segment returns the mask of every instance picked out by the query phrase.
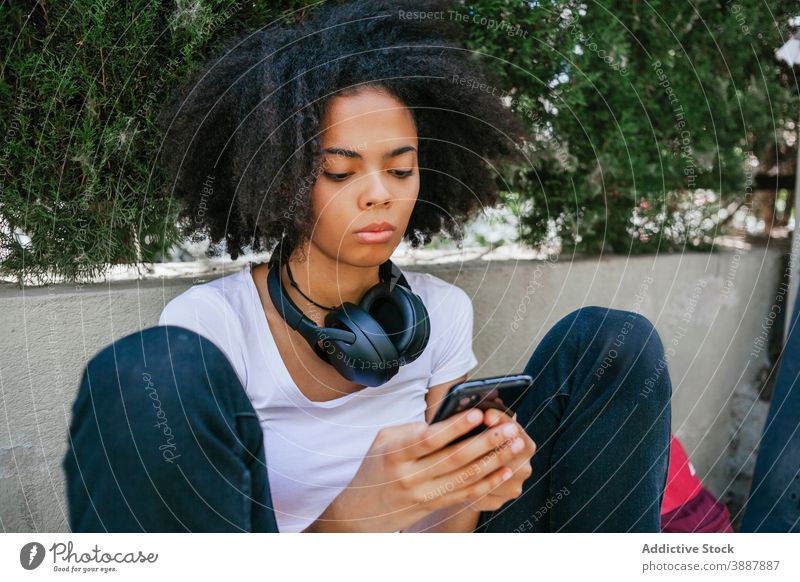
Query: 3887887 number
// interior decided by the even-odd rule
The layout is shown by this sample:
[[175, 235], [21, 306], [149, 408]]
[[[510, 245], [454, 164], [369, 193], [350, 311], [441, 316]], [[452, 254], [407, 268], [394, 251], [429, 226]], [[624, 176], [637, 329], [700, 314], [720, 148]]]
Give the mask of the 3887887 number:
[[768, 570], [777, 570], [780, 560], [730, 560], [730, 570], [733, 571]]

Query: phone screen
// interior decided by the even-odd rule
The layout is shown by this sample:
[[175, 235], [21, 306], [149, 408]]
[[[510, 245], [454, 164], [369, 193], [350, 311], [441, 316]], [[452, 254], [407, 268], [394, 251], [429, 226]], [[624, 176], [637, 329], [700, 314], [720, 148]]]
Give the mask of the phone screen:
[[[472, 380], [453, 386], [439, 407], [431, 423], [439, 422], [470, 408], [479, 408], [483, 410], [495, 408], [505, 413], [510, 417], [514, 415], [527, 391], [531, 387], [533, 380], [529, 375], [516, 375]], [[484, 424], [476, 427], [471, 431], [454, 440], [451, 444], [455, 443], [480, 433], [487, 428]]]

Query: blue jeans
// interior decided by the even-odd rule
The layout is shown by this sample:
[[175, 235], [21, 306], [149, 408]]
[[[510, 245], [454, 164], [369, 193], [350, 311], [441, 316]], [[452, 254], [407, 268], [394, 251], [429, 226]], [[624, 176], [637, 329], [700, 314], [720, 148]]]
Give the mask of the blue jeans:
[[[158, 325], [127, 336], [104, 348], [87, 364], [74, 405], [69, 433], [70, 445], [64, 459], [70, 526], [73, 532], [221, 532], [238, 531], [277, 532], [266, 467], [262, 432], [257, 415], [227, 358], [210, 340], [180, 327]], [[575, 532], [659, 532], [661, 503], [667, 475], [671, 416], [671, 387], [661, 342], [649, 320], [632, 312], [586, 306], [567, 315], [549, 330], [523, 370], [535, 380], [517, 411], [517, 420], [539, 446], [532, 460], [533, 473], [524, 483], [522, 494], [494, 512], [482, 512], [476, 532], [568, 531]]]

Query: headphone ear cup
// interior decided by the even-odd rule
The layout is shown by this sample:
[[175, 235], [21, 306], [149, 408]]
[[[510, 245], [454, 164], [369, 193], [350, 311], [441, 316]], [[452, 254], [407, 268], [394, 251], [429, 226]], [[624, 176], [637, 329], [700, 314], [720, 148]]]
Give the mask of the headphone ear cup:
[[328, 363], [334, 366], [340, 374], [352, 381], [369, 386], [379, 385], [387, 381], [396, 374], [401, 364], [399, 352], [375, 319], [358, 305], [346, 302], [326, 315], [325, 322], [326, 327], [333, 327], [350, 331], [355, 334], [356, 339], [352, 344], [336, 341], [330, 342], [334, 349], [326, 353]]
[[430, 320], [429, 315], [420, 297], [409, 290], [397, 284], [393, 289], [397, 302], [408, 306], [403, 311], [409, 311], [413, 314], [409, 320], [407, 326], [411, 333], [410, 341], [401, 353], [401, 357], [407, 363], [414, 361], [422, 354], [428, 342], [430, 335]]
[[407, 301], [398, 301], [398, 296], [389, 291], [388, 283], [381, 283], [370, 288], [360, 301], [361, 308], [380, 324], [385, 334], [391, 341], [399, 353], [403, 353], [410, 342], [413, 334], [413, 326], [408, 325], [414, 321], [414, 313]]
[[430, 324], [427, 312], [420, 298], [400, 285], [395, 285], [391, 292], [388, 283], [381, 283], [371, 288], [364, 296], [360, 302], [361, 307], [373, 317], [381, 326], [398, 351], [403, 365], [415, 360], [423, 351], [428, 341], [430, 332]]

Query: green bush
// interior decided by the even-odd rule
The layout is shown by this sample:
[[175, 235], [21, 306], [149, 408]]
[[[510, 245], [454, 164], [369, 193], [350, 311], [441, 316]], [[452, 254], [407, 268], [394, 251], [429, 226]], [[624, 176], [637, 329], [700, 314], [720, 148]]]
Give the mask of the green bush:
[[[492, 56], [520, 113], [529, 121], [536, 138], [530, 148], [531, 166], [519, 170], [507, 188], [506, 201], [522, 209], [519, 219], [523, 241], [536, 245], [547, 240], [549, 220], [564, 248], [589, 253], [635, 253], [707, 247], [725, 219], [727, 206], [749, 208], [753, 191], [753, 162], [771, 156], [791, 166], [793, 153], [786, 151], [786, 138], [800, 110], [795, 77], [785, 64], [777, 63], [773, 52], [790, 37], [790, 17], [799, 16], [796, 3], [784, 2], [695, 0], [691, 2], [658, 1], [534, 2], [505, 2], [497, 0], [475, 3], [471, 47]], [[502, 19], [507, 25], [481, 25], [481, 18]]]
[[[109, 264], [157, 261], [188, 233], [176, 226], [177, 204], [163, 193], [162, 177], [154, 162], [161, 139], [153, 123], [160, 104], [174, 86], [227, 35], [251, 26], [260, 26], [306, 4], [298, 1], [266, 2], [180, 0], [173, 2], [150, 0], [109, 1], [97, 0], [63, 0], [44, 2], [31, 0], [5, 5], [0, 14], [0, 32], [6, 53], [0, 91], [4, 141], [0, 165], [0, 219], [0, 271], [22, 282], [32, 277], [42, 280], [61, 278], [78, 282], [103, 273]], [[16, 233], [24, 233], [30, 240], [19, 240]]]
[[[504, 87], [487, 88], [505, 96], [531, 126], [530, 166], [510, 169], [511, 181], [503, 184], [505, 203], [518, 214], [521, 240], [535, 245], [557, 235], [565, 248], [586, 252], [642, 252], [708, 245], [724, 217], [719, 211], [734, 202], [748, 204], [753, 182], [748, 163], [770, 150], [782, 160], [787, 132], [799, 109], [790, 70], [776, 62], [772, 54], [788, 37], [791, 3], [650, 0], [646, 2], [599, 0], [595, 2], [482, 0], [464, 4], [456, 2], [445, 18], [458, 19], [468, 29], [469, 45], [497, 70]], [[109, 264], [159, 261], [191, 231], [176, 224], [176, 202], [164, 194], [163, 178], [154, 163], [161, 138], [152, 123], [161, 102], [198, 62], [231, 33], [265, 25], [280, 17], [303, 18], [311, 1], [250, 2], [187, 0], [174, 2], [79, 0], [40, 2], [28, 0], [5, 6], [0, 16], [5, 53], [0, 95], [4, 140], [0, 163], [0, 272], [23, 281], [33, 277], [80, 281], [103, 273]]]

